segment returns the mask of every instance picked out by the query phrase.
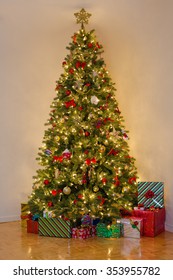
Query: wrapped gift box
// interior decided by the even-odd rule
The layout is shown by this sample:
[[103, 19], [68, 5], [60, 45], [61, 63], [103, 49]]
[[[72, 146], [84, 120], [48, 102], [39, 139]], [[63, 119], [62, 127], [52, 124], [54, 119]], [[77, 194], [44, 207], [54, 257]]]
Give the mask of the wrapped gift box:
[[87, 228], [73, 228], [72, 231], [72, 238], [86, 239], [90, 237], [91, 236], [90, 234], [90, 230]]
[[132, 214], [137, 217], [139, 217], [143, 218], [144, 232], [144, 236], [153, 237], [159, 234], [165, 230], [165, 208], [160, 208], [162, 209], [143, 210], [145, 211], [139, 210], [133, 210]]
[[122, 234], [122, 226], [124, 226], [120, 223], [109, 225], [107, 225], [103, 223], [98, 223], [96, 227], [96, 234], [98, 237], [102, 237], [111, 238], [109, 237], [115, 238], [119, 238]]
[[152, 206], [161, 208], [164, 207], [164, 184], [161, 182], [139, 182], [138, 185], [138, 204], [140, 204], [144, 205], [145, 208], [149, 208]]
[[92, 225], [96, 225], [95, 226], [100, 222], [100, 218], [96, 218], [92, 220]]
[[87, 226], [89, 227], [72, 228], [72, 238], [86, 239], [87, 238], [96, 236], [96, 227], [94, 226]]
[[110, 226], [111, 233], [112, 233], [111, 237], [114, 238], [120, 238], [122, 235], [123, 228], [123, 224], [122, 223], [118, 223], [116, 224], [114, 226], [114, 224]]
[[41, 217], [38, 219], [39, 227], [39, 235], [52, 237], [65, 238], [71, 238], [71, 225], [69, 220], [64, 220], [61, 218], [47, 218]]
[[131, 217], [129, 218], [123, 218], [122, 217], [121, 222], [123, 225], [123, 235], [124, 237], [139, 238], [143, 235], [143, 218], [137, 217]]
[[20, 215], [21, 219], [21, 226], [25, 227], [27, 226], [27, 222], [26, 221], [31, 218], [31, 216], [28, 204], [26, 203], [21, 203], [21, 217]]
[[29, 233], [33, 233], [38, 234], [38, 221], [34, 221], [30, 219], [31, 220], [27, 220], [27, 232]]

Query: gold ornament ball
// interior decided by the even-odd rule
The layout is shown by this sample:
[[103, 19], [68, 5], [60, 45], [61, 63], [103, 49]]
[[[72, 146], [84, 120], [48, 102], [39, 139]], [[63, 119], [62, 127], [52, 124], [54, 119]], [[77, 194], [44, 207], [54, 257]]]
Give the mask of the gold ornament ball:
[[59, 136], [55, 136], [54, 140], [55, 138], [55, 141], [59, 142], [60, 138]]
[[93, 189], [94, 192], [98, 192], [99, 191], [99, 187], [98, 186], [94, 186]]
[[101, 146], [99, 152], [104, 153], [106, 148], [104, 147], [106, 146]]
[[63, 193], [67, 195], [69, 195], [71, 192], [71, 188], [67, 186], [63, 188]]

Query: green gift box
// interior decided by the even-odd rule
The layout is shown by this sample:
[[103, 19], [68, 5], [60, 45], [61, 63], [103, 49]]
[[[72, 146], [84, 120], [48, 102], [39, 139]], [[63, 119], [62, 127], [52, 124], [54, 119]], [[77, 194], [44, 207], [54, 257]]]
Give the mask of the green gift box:
[[69, 220], [64, 220], [61, 218], [47, 218], [41, 217], [38, 219], [39, 227], [39, 235], [52, 237], [65, 238], [71, 238], [71, 225]]
[[103, 237], [108, 238], [112, 237], [113, 238], [120, 238], [122, 235], [122, 226], [124, 226], [120, 223], [109, 225], [107, 225], [103, 223], [99, 223], [98, 225], [97, 223], [96, 232], [98, 237]]
[[110, 237], [119, 238], [122, 236], [123, 225], [120, 223], [118, 223], [114, 225], [111, 225], [110, 229], [112, 232], [112, 236]]

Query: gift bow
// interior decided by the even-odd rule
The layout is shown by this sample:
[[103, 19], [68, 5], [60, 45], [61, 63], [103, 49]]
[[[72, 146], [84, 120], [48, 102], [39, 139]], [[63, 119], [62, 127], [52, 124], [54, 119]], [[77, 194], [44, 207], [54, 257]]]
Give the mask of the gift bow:
[[122, 223], [125, 224], [131, 224], [129, 225], [133, 226], [131, 227], [136, 229], [140, 232], [139, 228], [136, 226], [140, 223], [138, 221], [134, 221], [131, 219], [122, 219]]
[[97, 162], [96, 158], [92, 158], [92, 159], [87, 158], [85, 161], [86, 164], [89, 165], [92, 163], [95, 164]]
[[155, 202], [159, 207], [163, 207], [160, 205], [161, 204], [157, 202], [154, 198], [154, 196], [156, 196], [152, 190], [148, 190], [145, 194], [145, 198], [148, 199], [152, 199], [154, 203]]
[[65, 102], [66, 109], [67, 108], [72, 107], [76, 107], [76, 104], [73, 98], [72, 100], [68, 101]]
[[58, 162], [56, 161], [62, 162], [64, 157], [62, 156], [54, 156], [53, 159], [54, 162]]

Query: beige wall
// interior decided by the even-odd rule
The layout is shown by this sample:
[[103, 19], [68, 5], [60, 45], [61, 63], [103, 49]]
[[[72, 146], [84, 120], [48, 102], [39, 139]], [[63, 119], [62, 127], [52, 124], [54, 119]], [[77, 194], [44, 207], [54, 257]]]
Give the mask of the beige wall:
[[172, 108], [173, 102], [173, 37], [172, 33], [173, 19], [172, 15], [173, 0], [97, 0], [93, 1], [69, 0], [60, 1], [56, 0], [0, 0], [0, 135], [0, 221], [7, 221], [19, 219], [20, 213], [20, 203], [26, 200], [32, 189], [32, 177], [35, 173], [37, 166], [35, 158], [42, 141], [44, 130], [44, 124], [48, 117], [50, 104], [54, 96], [55, 82], [62, 72], [61, 63], [68, 52], [66, 48], [74, 32], [79, 28], [75, 23], [73, 13], [83, 7], [93, 14], [88, 29], [94, 28], [99, 41], [103, 44], [105, 52], [103, 56], [112, 79], [116, 82], [117, 96], [122, 113], [125, 119], [126, 128], [130, 131], [130, 142], [131, 154], [136, 158], [140, 179], [147, 181], [163, 181], [165, 185], [165, 202], [167, 213], [166, 228], [173, 232], [173, 206], [172, 202], [173, 192], [173, 131], [172, 126], [173, 112]]

